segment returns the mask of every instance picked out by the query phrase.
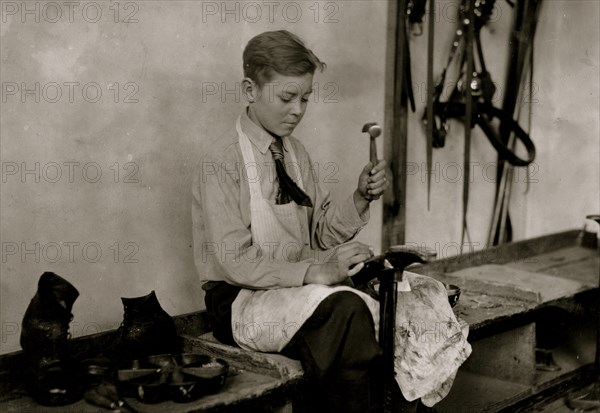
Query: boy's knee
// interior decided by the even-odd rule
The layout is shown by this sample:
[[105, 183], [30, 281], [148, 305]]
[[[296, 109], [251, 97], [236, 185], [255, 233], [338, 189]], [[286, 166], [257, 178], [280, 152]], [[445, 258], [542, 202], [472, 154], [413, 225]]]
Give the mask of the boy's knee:
[[364, 309], [368, 310], [368, 308], [364, 302], [362, 298], [353, 292], [349, 291], [341, 291], [331, 295], [338, 303], [342, 303], [345, 307], [356, 311], [360, 311]]
[[308, 330], [323, 329], [330, 332], [337, 331], [340, 335], [344, 331], [353, 330], [359, 330], [358, 334], [373, 334], [373, 318], [367, 305], [357, 294], [349, 291], [341, 291], [330, 295], [320, 303], [315, 312], [303, 327]]
[[333, 311], [337, 311], [346, 315], [349, 317], [365, 317], [371, 318], [370, 310], [366, 304], [360, 296], [350, 291], [342, 291], [331, 295], [331, 306], [333, 307]]

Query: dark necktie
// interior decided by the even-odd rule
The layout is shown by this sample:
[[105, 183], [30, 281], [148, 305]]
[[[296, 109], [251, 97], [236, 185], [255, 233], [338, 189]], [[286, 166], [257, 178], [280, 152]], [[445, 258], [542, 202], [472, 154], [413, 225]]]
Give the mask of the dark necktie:
[[309, 207], [313, 206], [310, 199], [296, 184], [289, 176], [285, 170], [284, 161], [284, 153], [281, 139], [275, 138], [270, 146], [270, 150], [274, 159], [276, 168], [278, 183], [279, 181], [279, 192], [276, 199], [276, 204], [286, 204], [294, 200], [299, 205]]

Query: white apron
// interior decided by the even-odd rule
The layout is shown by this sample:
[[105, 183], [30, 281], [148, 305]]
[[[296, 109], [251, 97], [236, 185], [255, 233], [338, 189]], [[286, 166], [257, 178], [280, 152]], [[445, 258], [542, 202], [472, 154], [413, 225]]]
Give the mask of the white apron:
[[[232, 325], [233, 337], [240, 347], [251, 350], [266, 352], [280, 352], [290, 341], [297, 330], [313, 313], [321, 301], [337, 291], [350, 291], [358, 294], [370, 303], [376, 326], [379, 318], [378, 303], [369, 296], [352, 288], [343, 286], [334, 287], [322, 285], [312, 284], [299, 287], [293, 287], [268, 290], [256, 290], [242, 289], [232, 305]], [[267, 259], [285, 262], [298, 262], [303, 256], [296, 253], [303, 250], [308, 240], [307, 223], [299, 220], [306, 220], [306, 210], [294, 202], [280, 205], [270, 202], [263, 197], [259, 179], [253, 179], [251, 172], [246, 171], [250, 192], [251, 224], [252, 242], [261, 246], [262, 254], [271, 254]], [[250, 140], [242, 130], [239, 117], [236, 124], [244, 164], [247, 169], [257, 166]], [[297, 159], [288, 138], [284, 136], [283, 143], [286, 150], [287, 161], [297, 166]], [[295, 174], [294, 181], [303, 190], [301, 174]]]
[[[409, 279], [414, 290], [410, 293], [400, 293], [396, 318], [397, 332], [395, 342], [395, 361], [396, 379], [405, 398], [410, 401], [419, 398], [427, 405], [431, 406], [447, 395], [457, 370], [472, 351], [466, 340], [468, 327], [462, 326], [444, 339], [426, 340], [428, 334], [422, 325], [433, 322], [458, 323], [447, 301], [445, 289], [437, 280], [411, 273]], [[249, 350], [267, 352], [280, 352], [323, 300], [332, 294], [341, 291], [348, 291], [359, 295], [367, 305], [373, 317], [376, 337], [378, 337], [379, 319], [379, 303], [368, 295], [351, 287], [310, 284], [305, 286], [263, 290], [241, 289], [232, 306], [232, 326], [233, 338], [240, 347]], [[246, 169], [250, 192], [252, 242], [261, 246], [262, 254], [270, 254], [268, 259], [291, 262], [301, 261], [303, 255], [296, 252], [306, 250], [309, 235], [305, 232], [308, 225], [306, 211], [294, 202], [281, 205], [274, 204], [263, 198], [260, 181], [251, 177]], [[245, 169], [257, 166], [250, 140], [242, 130], [239, 117], [236, 124]], [[286, 136], [283, 141], [289, 161], [297, 165], [297, 160], [290, 141]], [[296, 174], [294, 181], [303, 190], [301, 174]], [[421, 327], [413, 322], [420, 314]], [[435, 297], [424, 300], [422, 295]]]

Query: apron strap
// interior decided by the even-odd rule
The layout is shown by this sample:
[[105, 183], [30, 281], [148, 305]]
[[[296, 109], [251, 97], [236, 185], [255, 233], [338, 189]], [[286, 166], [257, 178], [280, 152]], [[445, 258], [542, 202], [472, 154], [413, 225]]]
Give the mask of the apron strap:
[[[243, 131], [241, 127], [241, 116], [239, 116], [236, 121], [236, 128], [239, 138], [239, 142], [244, 159], [243, 172], [247, 181], [249, 184], [250, 194], [252, 203], [252, 199], [262, 199], [261, 187], [260, 184], [259, 179], [260, 173], [255, 177], [250, 177], [248, 171], [249, 167], [254, 166], [258, 171], [259, 169], [255, 159], [253, 150], [249, 139]], [[259, 185], [253, 185], [254, 180], [258, 181]]]

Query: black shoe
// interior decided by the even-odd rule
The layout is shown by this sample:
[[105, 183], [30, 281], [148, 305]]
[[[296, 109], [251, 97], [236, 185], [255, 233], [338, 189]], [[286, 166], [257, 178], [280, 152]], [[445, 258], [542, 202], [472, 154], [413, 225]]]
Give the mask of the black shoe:
[[79, 294], [76, 288], [63, 278], [51, 272], [45, 272], [39, 279], [37, 292], [30, 302], [23, 319], [20, 339], [20, 343], [24, 353], [25, 363], [25, 376], [26, 384], [32, 397], [40, 404], [51, 406], [59, 406], [73, 403], [83, 398], [83, 376], [81, 366], [68, 356], [69, 323], [72, 319], [72, 306]]
[[106, 352], [109, 357], [118, 362], [124, 362], [145, 357], [156, 354], [176, 353], [180, 350], [174, 320], [162, 308], [153, 290], [148, 295], [134, 298], [121, 298], [124, 308], [124, 319], [117, 332], [117, 339]]

